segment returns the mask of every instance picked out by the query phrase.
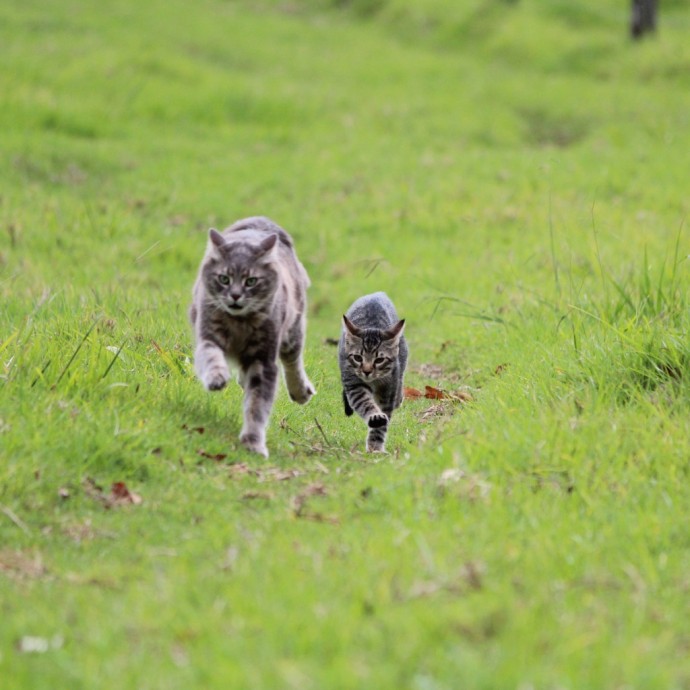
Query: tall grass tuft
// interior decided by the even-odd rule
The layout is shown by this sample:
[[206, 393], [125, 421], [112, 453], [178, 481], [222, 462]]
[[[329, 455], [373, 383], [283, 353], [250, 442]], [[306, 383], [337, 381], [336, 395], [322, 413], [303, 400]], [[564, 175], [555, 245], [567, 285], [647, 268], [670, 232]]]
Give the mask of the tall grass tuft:
[[663, 388], [664, 395], [654, 397], [654, 403], [690, 403], [690, 354], [688, 308], [686, 290], [682, 287], [680, 270], [684, 260], [679, 258], [680, 235], [671, 262], [664, 261], [655, 273], [645, 249], [641, 266], [629, 270], [623, 278], [604, 277], [615, 288], [572, 309], [579, 316], [573, 319], [573, 336], [580, 373], [600, 390], [607, 390], [616, 402], [627, 404], [642, 394], [656, 392]]

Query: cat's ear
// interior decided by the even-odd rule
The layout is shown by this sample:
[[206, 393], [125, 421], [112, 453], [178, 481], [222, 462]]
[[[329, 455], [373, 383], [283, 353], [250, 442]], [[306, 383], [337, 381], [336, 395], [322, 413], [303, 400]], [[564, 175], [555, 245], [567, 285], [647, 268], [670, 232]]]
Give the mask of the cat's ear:
[[357, 326], [350, 321], [347, 316], [343, 315], [343, 324], [346, 330], [352, 335], [356, 337], [361, 337], [362, 329]]
[[220, 248], [224, 246], [226, 242], [222, 234], [214, 228], [209, 228], [209, 239], [215, 247]]
[[258, 247], [258, 256], [263, 256], [268, 254], [275, 246], [278, 239], [278, 234], [272, 234], [262, 240]]
[[404, 318], [392, 326], [384, 331], [383, 330], [382, 337], [385, 340], [389, 340], [398, 339], [401, 335], [404, 329], [405, 322]]

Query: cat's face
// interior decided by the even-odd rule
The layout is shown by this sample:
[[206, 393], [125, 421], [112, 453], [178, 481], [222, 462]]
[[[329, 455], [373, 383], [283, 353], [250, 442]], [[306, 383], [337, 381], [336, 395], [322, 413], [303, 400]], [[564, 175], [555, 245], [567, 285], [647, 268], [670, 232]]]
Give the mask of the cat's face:
[[394, 369], [398, 360], [400, 339], [404, 326], [404, 319], [385, 330], [359, 328], [343, 316], [344, 334], [344, 351], [348, 362], [353, 371], [361, 380], [368, 382], [384, 378], [390, 375]]
[[277, 285], [277, 274], [273, 264], [277, 235], [271, 235], [258, 245], [241, 242], [226, 242], [219, 233], [213, 231], [217, 237], [212, 234], [210, 239], [208, 256], [203, 268], [203, 275], [208, 299], [213, 305], [232, 316], [242, 317], [258, 312], [273, 298]]

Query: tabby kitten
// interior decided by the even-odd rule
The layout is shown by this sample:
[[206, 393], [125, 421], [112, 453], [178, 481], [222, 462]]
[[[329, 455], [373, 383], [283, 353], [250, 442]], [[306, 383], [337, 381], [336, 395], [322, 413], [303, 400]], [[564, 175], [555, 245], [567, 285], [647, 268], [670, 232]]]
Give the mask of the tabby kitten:
[[295, 254], [292, 239], [284, 229], [266, 217], [253, 217], [238, 221], [222, 232], [211, 228], [206, 250], [193, 291], [193, 300], [189, 313], [194, 330], [196, 345], [194, 361], [196, 374], [207, 389], [213, 391], [223, 389], [230, 379], [228, 363], [234, 364], [239, 370], [238, 380], [244, 391], [244, 422], [239, 439], [247, 449], [267, 457], [266, 428], [276, 391], [279, 357], [282, 364], [287, 388], [291, 399], [303, 405], [316, 393], [304, 370], [302, 354], [306, 327], [306, 290], [310, 283], [307, 273]]
[[401, 405], [403, 394], [403, 376], [408, 356], [408, 349], [403, 333], [405, 320], [399, 320], [394, 305], [385, 293], [379, 292], [358, 298], [343, 317], [343, 328], [339, 343], [339, 357], [345, 413], [349, 416], [355, 411], [366, 421], [369, 428], [366, 447], [369, 452], [385, 452], [385, 440], [390, 419], [394, 410]]

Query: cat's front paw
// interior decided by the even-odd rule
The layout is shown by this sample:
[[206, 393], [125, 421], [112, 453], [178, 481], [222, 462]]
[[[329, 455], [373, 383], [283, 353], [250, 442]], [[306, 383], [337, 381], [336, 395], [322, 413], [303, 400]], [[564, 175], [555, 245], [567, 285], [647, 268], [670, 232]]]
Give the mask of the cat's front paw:
[[229, 380], [229, 372], [218, 369], [213, 369], [205, 373], [202, 378], [202, 382], [206, 389], [210, 391], [215, 391], [223, 389], [227, 384]]
[[373, 413], [368, 417], [367, 422], [369, 428], [379, 428], [387, 426], [389, 419], [387, 415], [383, 413]]
[[317, 393], [312, 383], [307, 379], [298, 386], [288, 390], [291, 399], [299, 404], [304, 405]]
[[240, 436], [240, 441], [248, 451], [261, 455], [265, 458], [269, 458], [269, 453], [265, 442], [258, 434], [251, 432], [243, 432]]

